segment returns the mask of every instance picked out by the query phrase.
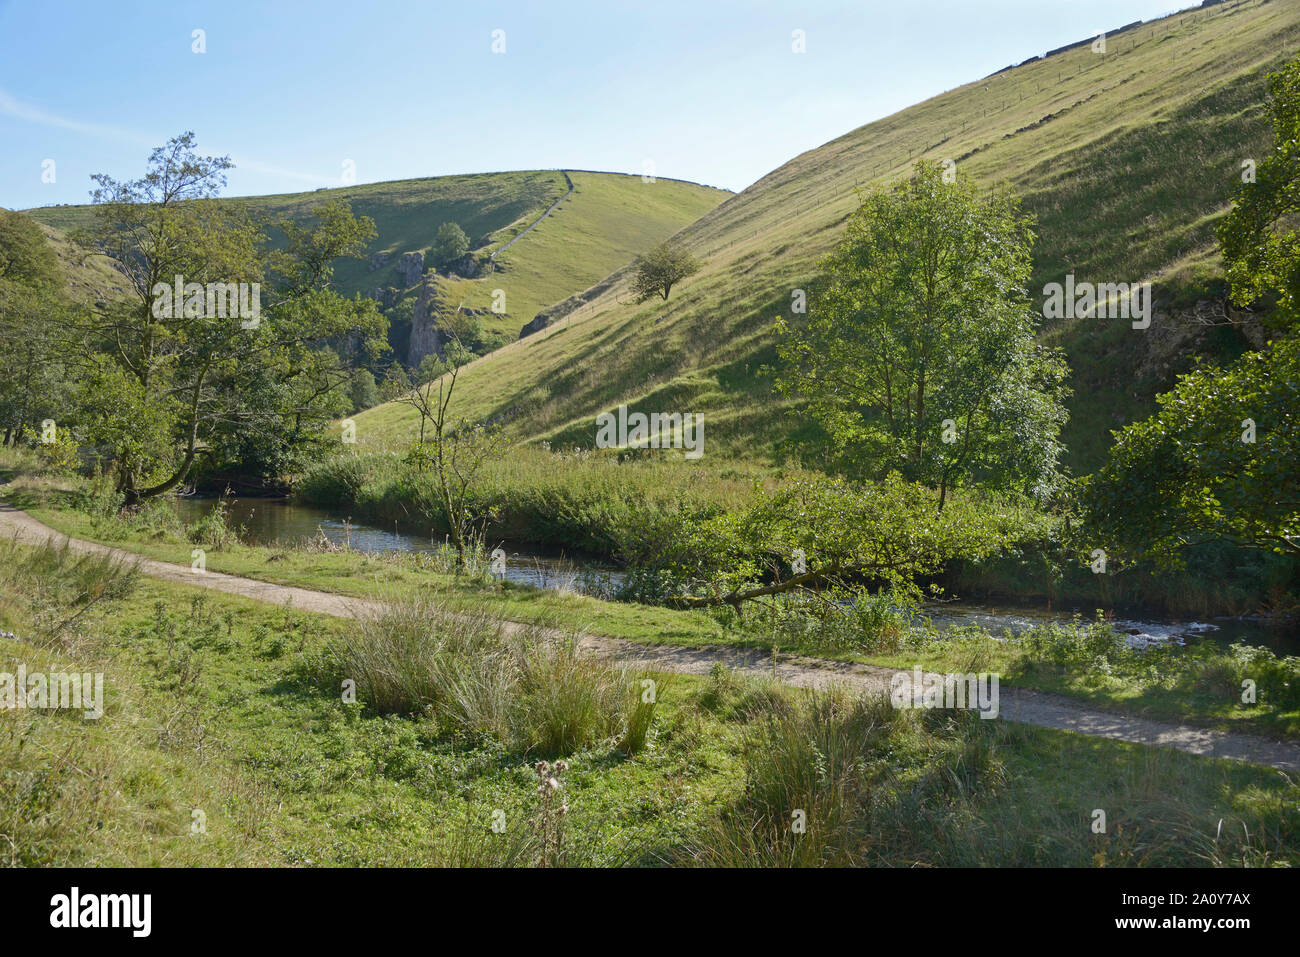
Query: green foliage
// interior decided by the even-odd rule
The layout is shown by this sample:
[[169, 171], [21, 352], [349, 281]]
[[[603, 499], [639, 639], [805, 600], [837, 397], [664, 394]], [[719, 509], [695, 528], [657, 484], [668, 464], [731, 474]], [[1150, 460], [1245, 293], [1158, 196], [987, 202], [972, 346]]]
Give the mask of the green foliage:
[[0, 209], [0, 421], [1, 439], [12, 442], [18, 432], [49, 418], [62, 422], [70, 418], [67, 381], [68, 351], [62, 327], [67, 320], [70, 307], [56, 256], [37, 223], [20, 214]]
[[1045, 495], [1055, 487], [1062, 426], [1065, 366], [1061, 356], [1034, 344], [1035, 321], [1026, 292], [1033, 235], [1014, 198], [998, 193], [985, 197], [965, 178], [949, 182], [942, 166], [922, 160], [909, 181], [894, 191], [867, 190], [839, 245], [822, 263], [826, 278], [804, 318], [778, 323], [783, 370], [777, 384], [784, 394], [806, 398], [808, 412], [824, 427], [854, 473], [878, 476], [894, 471], [939, 489], [941, 503], [949, 489], [976, 483]]
[[445, 222], [438, 227], [434, 244], [430, 247], [429, 256], [433, 264], [440, 268], [445, 268], [465, 255], [469, 250], [469, 238], [459, 224], [454, 222]]
[[352, 454], [340, 453], [312, 465], [303, 475], [297, 487], [297, 494], [308, 503], [335, 506], [350, 505], [358, 501], [360, 493], [371, 473], [374, 463], [367, 458]]
[[[914, 593], [918, 578], [935, 573], [948, 562], [960, 558], [973, 559], [993, 553], [1012, 539], [1019, 510], [1006, 504], [958, 497], [941, 510], [933, 492], [892, 474], [878, 483], [857, 484], [824, 477], [799, 478], [773, 491], [760, 491], [745, 511], [723, 514], [695, 526], [685, 539], [670, 543], [660, 564], [695, 594], [683, 600], [687, 605], [732, 604], [829, 582], [864, 581], [883, 583], [903, 593]], [[806, 572], [792, 573], [796, 553], [801, 554]]]
[[1109, 462], [1084, 484], [1083, 499], [1090, 525], [1104, 545], [1123, 555], [1173, 562], [1185, 547], [1206, 541], [1223, 540], [1250, 547], [1300, 554], [1300, 435], [1293, 422], [1300, 405], [1300, 336], [1292, 335], [1246, 356], [1225, 370], [1202, 370], [1184, 377], [1172, 391], [1159, 397], [1159, 413], [1117, 432]]
[[[240, 205], [218, 203], [214, 198], [232, 164], [228, 158], [198, 156], [189, 132], [153, 152], [144, 177], [124, 182], [96, 175], [97, 227], [83, 238], [113, 260], [131, 282], [132, 301], [101, 303], [76, 324], [88, 371], [84, 378], [123, 388], [134, 413], [111, 408], [87, 386], [81, 389], [91, 432], [111, 463], [128, 504], [169, 491], [187, 478], [200, 454], [217, 466], [236, 462], [257, 476], [274, 476], [299, 466], [319, 448], [330, 420], [349, 409], [344, 389], [349, 374], [330, 343], [350, 339], [372, 354], [382, 351], [384, 322], [369, 299], [346, 300], [329, 289], [335, 258], [360, 255], [375, 232], [373, 221], [355, 217], [344, 203], [322, 203], [310, 225], [287, 219], [277, 224], [285, 242], [270, 249], [262, 226]], [[224, 301], [213, 317], [186, 290], [184, 303], [172, 301], [172, 283], [178, 275], [185, 284], [220, 283], [229, 288], [244, 282], [250, 315], [229, 315]], [[253, 316], [252, 284], [259, 286], [260, 313]], [[144, 437], [136, 434], [136, 416], [145, 419]]]
[[[516, 447], [486, 462], [475, 483], [467, 489], [469, 512], [487, 520], [487, 534], [510, 541], [545, 543], [610, 557], [633, 566], [658, 560], [666, 547], [700, 522], [719, 514], [729, 505], [749, 501], [753, 489], [747, 481], [709, 476], [681, 462], [632, 459], [625, 461], [581, 451], [552, 452], [541, 449]], [[304, 501], [318, 505], [347, 508], [352, 515], [383, 525], [409, 520], [413, 512], [431, 523], [434, 535], [447, 534], [446, 520], [426, 478], [421, 479], [415, 466], [406, 455], [375, 453], [359, 456], [340, 454], [306, 470], [297, 490]]]
[[1300, 57], [1269, 77], [1274, 139], [1274, 149], [1257, 165], [1255, 182], [1246, 181], [1240, 186], [1231, 212], [1221, 223], [1218, 233], [1234, 301], [1245, 307], [1262, 298], [1275, 299], [1279, 320], [1288, 327], [1300, 325], [1300, 231], [1295, 227], [1300, 213]]
[[410, 391], [412, 383], [406, 369], [400, 363], [394, 362], [388, 366], [384, 373], [383, 380], [379, 387], [379, 394], [382, 401], [387, 402], [392, 401]]
[[742, 616], [727, 608], [716, 609], [713, 613], [730, 633], [763, 641], [788, 652], [833, 653], [878, 653], [898, 650], [915, 625], [920, 606], [916, 594], [908, 590], [882, 589], [874, 593], [861, 588], [830, 586], [816, 592], [803, 591], [777, 595], [766, 601], [753, 603]]
[[152, 395], [146, 385], [106, 354], [96, 353], [86, 357], [78, 384], [77, 405], [84, 441], [118, 471], [117, 491], [123, 494], [126, 490], [121, 476], [130, 475], [133, 481], [149, 484], [164, 481], [177, 462], [177, 452], [173, 443], [175, 425], [184, 414], [177, 396]]
[[653, 713], [640, 706], [639, 688], [622, 669], [602, 662], [580, 649], [577, 637], [534, 626], [513, 628], [484, 614], [455, 613], [435, 600], [414, 599], [394, 602], [335, 644], [328, 659], [318, 664], [318, 677], [326, 681], [355, 680], [359, 701], [383, 714], [432, 713], [451, 733], [487, 735], [518, 751], [547, 756], [573, 753], [603, 741], [618, 741], [633, 751], [643, 745]]
[[673, 286], [699, 271], [701, 264], [681, 242], [669, 240], [657, 246], [639, 258], [635, 263], [632, 290], [636, 302], [643, 303], [657, 296], [666, 302]]
[[63, 282], [56, 257], [37, 223], [21, 213], [0, 208], [0, 283], [9, 283], [41, 288], [61, 287]]
[[353, 370], [349, 385], [349, 397], [351, 401], [353, 413], [359, 412], [378, 404], [380, 397], [373, 373], [369, 369], [363, 368]]
[[213, 508], [188, 527], [188, 539], [193, 543], [215, 549], [220, 549], [239, 541], [242, 529], [231, 524], [228, 513], [229, 507], [224, 499], [219, 499]]
[[55, 473], [70, 471], [80, 465], [78, 441], [68, 428], [56, 429], [54, 441], [45, 441], [41, 432], [24, 426], [20, 438], [35, 449], [37, 460], [44, 471]]

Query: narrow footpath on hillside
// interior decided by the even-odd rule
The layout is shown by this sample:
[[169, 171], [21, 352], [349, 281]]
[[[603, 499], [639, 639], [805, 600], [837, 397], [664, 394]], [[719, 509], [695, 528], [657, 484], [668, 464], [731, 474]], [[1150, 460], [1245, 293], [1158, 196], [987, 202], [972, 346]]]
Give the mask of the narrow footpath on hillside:
[[[1097, 710], [1058, 695], [1004, 686], [1000, 688], [1000, 718], [1032, 725], [1151, 746], [1171, 747], [1191, 754], [1251, 762], [1292, 772], [1300, 771], [1300, 743], [1274, 741], [1243, 733], [1217, 731]], [[663, 672], [704, 675], [718, 662], [741, 673], [760, 677], [771, 676], [790, 686], [812, 688], [843, 684], [865, 693], [887, 692], [894, 670], [866, 665], [800, 656], [772, 656], [763, 652], [719, 647], [652, 646], [606, 636], [585, 635], [581, 647], [630, 667]], [[381, 602], [250, 579], [211, 571], [199, 573], [186, 566], [147, 559], [132, 552], [66, 536], [20, 510], [0, 502], [0, 535], [31, 544], [67, 542], [73, 551], [108, 554], [138, 564], [142, 575], [214, 590], [305, 611], [352, 619], [381, 610]], [[514, 622], [504, 622], [507, 628], [524, 627]]]
[[489, 262], [494, 266], [497, 257], [500, 253], [504, 252], [530, 232], [554, 211], [558, 206], [572, 195], [575, 187], [572, 180], [566, 171], [560, 170], [568, 186], [568, 191], [547, 208], [541, 215], [521, 232], [490, 255]]

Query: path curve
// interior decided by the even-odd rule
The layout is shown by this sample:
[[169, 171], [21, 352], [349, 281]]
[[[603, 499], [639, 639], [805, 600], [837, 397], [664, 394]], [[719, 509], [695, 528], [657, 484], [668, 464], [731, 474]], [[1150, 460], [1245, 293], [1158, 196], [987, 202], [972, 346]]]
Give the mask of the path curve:
[[[1092, 709], [1081, 703], [1057, 695], [1018, 688], [1001, 687], [999, 717], [1031, 725], [1152, 746], [1171, 747], [1191, 754], [1249, 762], [1293, 772], [1300, 771], [1300, 743], [1273, 741], [1245, 733], [1217, 731]], [[840, 683], [866, 693], [887, 692], [894, 669], [800, 656], [780, 655], [774, 664], [770, 653], [721, 647], [652, 646], [606, 636], [586, 635], [581, 646], [629, 667], [705, 676], [716, 663], [754, 677], [774, 676], [781, 682], [795, 687], [818, 688]], [[0, 502], [0, 534], [32, 544], [67, 542], [74, 551], [112, 555], [135, 564], [148, 576], [337, 617], [356, 618], [380, 611], [382, 602], [255, 580], [213, 571], [198, 573], [185, 566], [149, 559], [129, 551], [69, 537], [11, 506]], [[504, 622], [509, 630], [526, 627], [516, 622]]]

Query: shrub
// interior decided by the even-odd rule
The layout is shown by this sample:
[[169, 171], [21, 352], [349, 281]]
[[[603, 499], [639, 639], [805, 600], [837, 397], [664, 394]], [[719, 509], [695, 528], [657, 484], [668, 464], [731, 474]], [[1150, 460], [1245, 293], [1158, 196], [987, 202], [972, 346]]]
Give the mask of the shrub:
[[44, 441], [41, 432], [28, 427], [23, 427], [21, 439], [34, 447], [40, 468], [47, 473], [58, 473], [71, 471], [80, 464], [79, 451], [79, 443], [71, 431], [63, 427], [56, 428], [53, 441]]
[[913, 627], [918, 605], [913, 595], [888, 589], [873, 593], [864, 590], [836, 587], [820, 593], [796, 592], [773, 596], [761, 605], [756, 603], [747, 609], [743, 617], [737, 615], [729, 608], [714, 610], [714, 617], [726, 628], [784, 648], [839, 652], [876, 652], [897, 650]]
[[307, 503], [319, 505], [348, 505], [354, 503], [370, 476], [372, 463], [369, 457], [344, 454], [326, 459], [310, 467], [303, 475], [297, 489], [299, 496]]
[[224, 499], [219, 499], [210, 511], [188, 526], [186, 535], [192, 543], [218, 549], [237, 543], [243, 531], [242, 527], [231, 525], [229, 518], [229, 507]]

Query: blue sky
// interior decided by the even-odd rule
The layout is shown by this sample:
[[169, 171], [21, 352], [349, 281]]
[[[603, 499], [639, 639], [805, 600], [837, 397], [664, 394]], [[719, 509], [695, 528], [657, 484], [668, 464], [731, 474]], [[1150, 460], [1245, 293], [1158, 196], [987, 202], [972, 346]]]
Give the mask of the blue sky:
[[[184, 129], [194, 129], [203, 153], [230, 154], [236, 163], [226, 195], [251, 195], [338, 185], [350, 160], [357, 183], [467, 172], [564, 167], [641, 173], [650, 159], [657, 174], [739, 190], [787, 160], [862, 124], [1046, 50], [1127, 23], [1195, 5], [1188, 0], [864, 0], [856, 2], [620, 2], [362, 2], [169, 3], [0, 0], [0, 205], [14, 208], [86, 201], [92, 172], [128, 179], [141, 174], [149, 149]], [[804, 31], [806, 53], [792, 53], [792, 31]], [[206, 53], [193, 53], [193, 30], [204, 30]], [[494, 29], [504, 31], [505, 53], [492, 52]], [[44, 161], [54, 160], [54, 183], [41, 181]]]

